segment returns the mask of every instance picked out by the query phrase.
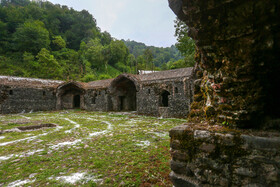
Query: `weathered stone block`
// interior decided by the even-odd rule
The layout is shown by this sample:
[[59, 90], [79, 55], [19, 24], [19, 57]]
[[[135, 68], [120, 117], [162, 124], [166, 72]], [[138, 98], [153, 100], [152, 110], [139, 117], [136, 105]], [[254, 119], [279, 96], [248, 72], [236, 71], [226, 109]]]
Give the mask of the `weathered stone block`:
[[256, 174], [252, 169], [240, 167], [241, 168], [236, 168], [234, 171], [236, 174], [247, 177], [251, 177], [251, 178], [256, 176]]
[[171, 150], [171, 153], [173, 160], [178, 161], [185, 161], [185, 162], [189, 160], [190, 159], [189, 155], [185, 152], [184, 152], [177, 150]]
[[208, 144], [204, 143], [198, 148], [201, 150], [205, 152], [210, 153], [215, 150], [216, 146], [213, 144]]
[[188, 176], [192, 176], [193, 174], [190, 168], [188, 168], [186, 163], [183, 162], [173, 161], [173, 159], [170, 163], [170, 164], [172, 171], [176, 172], [175, 173], [184, 175]]
[[180, 137], [184, 136], [188, 136], [191, 130], [189, 126], [187, 125], [180, 125], [182, 126], [178, 126], [174, 128], [169, 131], [169, 136], [172, 138]]
[[179, 187], [197, 187], [199, 186], [195, 181], [191, 181], [193, 180], [187, 178], [187, 177], [180, 175], [177, 174], [173, 172], [171, 172], [170, 175], [170, 177], [174, 185], [174, 186]]
[[197, 138], [209, 138], [210, 136], [210, 132], [208, 131], [199, 130], [195, 130], [194, 133], [194, 137]]
[[170, 147], [175, 150], [180, 150], [181, 148], [181, 144], [179, 140], [172, 140], [170, 144]]

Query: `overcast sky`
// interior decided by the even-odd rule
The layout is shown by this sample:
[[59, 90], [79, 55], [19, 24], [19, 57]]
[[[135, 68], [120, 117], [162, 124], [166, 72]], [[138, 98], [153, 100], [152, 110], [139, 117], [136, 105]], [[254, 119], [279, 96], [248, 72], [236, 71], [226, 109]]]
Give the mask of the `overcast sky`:
[[89, 11], [97, 21], [97, 25], [101, 28], [102, 31], [107, 31], [114, 37], [118, 39], [129, 39], [144, 43], [148, 45], [152, 45], [160, 47], [168, 47], [176, 43], [176, 39], [174, 35], [175, 30], [174, 25], [175, 16], [168, 6], [168, 0], [48, 0], [53, 3], [56, 4], [66, 5], [75, 9], [80, 10], [84, 9]]

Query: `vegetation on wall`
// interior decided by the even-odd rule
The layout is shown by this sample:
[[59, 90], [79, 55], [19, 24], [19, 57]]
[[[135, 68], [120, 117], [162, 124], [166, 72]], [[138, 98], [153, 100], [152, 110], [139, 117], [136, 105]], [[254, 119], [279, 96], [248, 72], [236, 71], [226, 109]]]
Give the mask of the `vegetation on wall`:
[[[0, 75], [6, 75], [67, 80], [93, 81], [94, 80], [112, 78], [124, 72], [131, 73], [137, 73], [138, 69], [151, 70], [162, 70], [179, 68], [192, 65], [186, 61], [188, 61], [187, 57], [190, 53], [181, 52], [186, 48], [177, 48], [174, 46], [167, 48], [159, 48], [132, 41], [123, 41], [115, 39], [107, 32], [101, 32], [93, 16], [85, 10], [79, 11], [57, 4], [55, 5], [49, 2], [35, 2], [27, 0], [2, 0], [0, 7]], [[178, 33], [182, 33], [184, 29], [176, 26]], [[181, 35], [177, 33], [179, 44], [185, 41], [180, 39]], [[187, 58], [183, 59], [182, 54]]]

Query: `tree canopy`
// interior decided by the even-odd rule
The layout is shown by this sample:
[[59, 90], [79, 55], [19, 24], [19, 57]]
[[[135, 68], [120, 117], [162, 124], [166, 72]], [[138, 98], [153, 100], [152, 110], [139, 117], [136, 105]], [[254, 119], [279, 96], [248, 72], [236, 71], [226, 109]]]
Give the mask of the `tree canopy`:
[[0, 6], [0, 75], [7, 75], [66, 80], [74, 80], [91, 81], [99, 79], [112, 78], [124, 72], [129, 73], [136, 73], [140, 69], [153, 70], [170, 69], [188, 66], [186, 59], [192, 59], [194, 52], [192, 39], [185, 37], [185, 27], [181, 27], [182, 23], [177, 24], [176, 35], [178, 38], [178, 45], [167, 48], [161, 48], [150, 46], [130, 40], [126, 41], [113, 38], [108, 32], [101, 32], [93, 16], [87, 10], [77, 11], [69, 7], [40, 1], [38, 2], [26, 0], [2, 0]]

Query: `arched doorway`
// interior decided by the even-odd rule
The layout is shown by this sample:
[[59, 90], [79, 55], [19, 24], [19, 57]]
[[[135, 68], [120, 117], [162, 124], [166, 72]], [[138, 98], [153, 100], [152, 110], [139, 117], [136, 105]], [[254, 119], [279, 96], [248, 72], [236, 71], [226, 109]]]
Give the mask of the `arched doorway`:
[[169, 97], [170, 93], [168, 91], [164, 90], [161, 94], [161, 107], [169, 107]]
[[112, 110], [117, 111], [135, 111], [137, 110], [136, 99], [137, 86], [135, 84], [135, 80], [129, 75], [123, 74], [125, 75], [121, 75], [114, 80], [111, 84], [110, 87], [110, 92], [112, 96], [112, 101], [113, 107], [112, 105]]
[[79, 108], [83, 109], [84, 107], [84, 97], [85, 91], [81, 84], [80, 84], [76, 82], [67, 82], [69, 83], [62, 84], [62, 85], [58, 87], [57, 94], [57, 109], [75, 109]]

